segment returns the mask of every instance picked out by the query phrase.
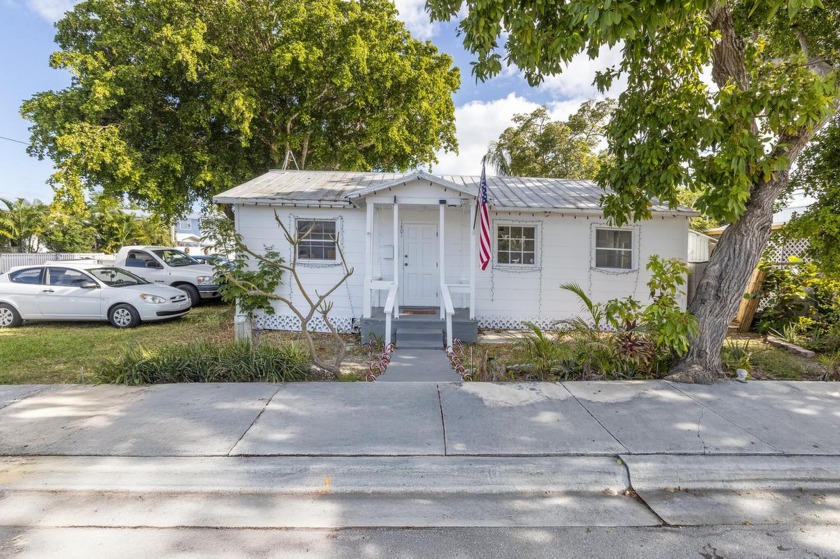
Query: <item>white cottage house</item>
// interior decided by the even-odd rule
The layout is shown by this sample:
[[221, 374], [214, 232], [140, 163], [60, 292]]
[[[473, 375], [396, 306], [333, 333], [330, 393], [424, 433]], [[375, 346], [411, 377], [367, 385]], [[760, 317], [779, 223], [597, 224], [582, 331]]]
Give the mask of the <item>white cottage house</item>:
[[[475, 339], [477, 328], [521, 328], [526, 320], [545, 327], [580, 313], [580, 301], [559, 285], [572, 282], [581, 285], [596, 302], [631, 295], [644, 302], [648, 297], [646, 263], [652, 254], [686, 260], [689, 218], [697, 214], [691, 210], [654, 206], [651, 220], [616, 228], [603, 217], [599, 203], [602, 192], [592, 181], [537, 178], [487, 177], [491, 225], [492, 259], [486, 270], [479, 270], [477, 253], [476, 198], [480, 182], [479, 176], [438, 176], [423, 172], [401, 173], [371, 173], [274, 170], [214, 197], [215, 202], [233, 205], [237, 230], [252, 249], [271, 246], [294, 257], [274, 219], [275, 212], [292, 231], [313, 230], [298, 248], [298, 267], [304, 281], [323, 292], [342, 276], [335, 245], [336, 236], [354, 274], [332, 297], [332, 320], [343, 332], [360, 329], [365, 339], [369, 333], [396, 338], [424, 328], [435, 333], [439, 348], [444, 338]], [[275, 315], [256, 316], [256, 326], [266, 329], [295, 330], [300, 324], [288, 309], [278, 302]], [[278, 288], [285, 296], [299, 297], [290, 281]]]

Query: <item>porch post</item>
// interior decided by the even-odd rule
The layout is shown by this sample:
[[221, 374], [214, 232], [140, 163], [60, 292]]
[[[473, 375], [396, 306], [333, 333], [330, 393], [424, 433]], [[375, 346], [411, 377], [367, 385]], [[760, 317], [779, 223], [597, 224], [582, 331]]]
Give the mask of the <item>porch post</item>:
[[365, 249], [365, 272], [363, 290], [363, 318], [371, 318], [371, 287], [373, 268], [373, 239], [372, 232], [374, 217], [374, 205], [371, 201], [366, 203], [366, 226]]
[[399, 288], [400, 266], [402, 260], [399, 256], [399, 205], [395, 196], [394, 198], [393, 213], [393, 279], [394, 283], [397, 287], [397, 296], [394, 302], [394, 307], [393, 311], [395, 319], [399, 317]]
[[[439, 271], [440, 277], [439, 286], [439, 290], [442, 290], [445, 282], [445, 212], [446, 204], [445, 200], [441, 200], [439, 204]], [[443, 297], [443, 293], [440, 291], [439, 296], [440, 310], [442, 319], [445, 318], [445, 310]]]
[[469, 285], [470, 283], [469, 300], [469, 316], [470, 320], [475, 320], [476, 284], [476, 253], [477, 249], [476, 242], [476, 234], [474, 225], [476, 216], [476, 205], [471, 203], [470, 210], [470, 217], [468, 227], [470, 227], [470, 261], [469, 259], [470, 272]]

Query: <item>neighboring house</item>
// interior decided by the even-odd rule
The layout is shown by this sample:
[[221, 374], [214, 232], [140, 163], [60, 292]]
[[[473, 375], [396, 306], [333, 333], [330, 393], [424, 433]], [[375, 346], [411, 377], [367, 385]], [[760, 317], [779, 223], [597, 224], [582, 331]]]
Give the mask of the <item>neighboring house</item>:
[[[233, 205], [237, 230], [252, 250], [274, 245], [290, 262], [294, 258], [275, 222], [275, 213], [291, 231], [312, 231], [297, 249], [298, 269], [305, 283], [323, 292], [342, 276], [335, 241], [336, 235], [354, 275], [332, 297], [332, 320], [344, 332], [360, 327], [363, 335], [388, 331], [382, 323], [393, 321], [393, 332], [413, 324], [418, 313], [431, 312], [440, 329], [449, 321], [448, 334], [468, 341], [475, 338], [476, 328], [522, 328], [526, 320], [547, 328], [580, 312], [580, 300], [559, 285], [577, 282], [596, 302], [631, 295], [644, 302], [649, 299], [647, 261], [652, 254], [686, 260], [689, 220], [697, 212], [653, 205], [653, 219], [619, 228], [611, 226], [602, 214], [599, 203], [602, 192], [592, 181], [487, 176], [491, 227], [492, 261], [485, 271], [480, 270], [477, 255], [476, 197], [481, 179], [476, 176], [438, 176], [423, 172], [391, 173], [272, 171], [214, 197], [215, 202]], [[279, 302], [274, 316], [256, 316], [256, 327], [293, 331], [300, 322]], [[277, 292], [297, 300], [301, 297], [288, 278]], [[319, 318], [315, 328], [325, 328]]]
[[[799, 239], [784, 241], [771, 236], [765, 255], [771, 264], [788, 264], [790, 257], [802, 257], [808, 247], [808, 242], [804, 239]], [[795, 216], [804, 212], [814, 203], [815, 199], [808, 197], [801, 191], [796, 191], [787, 205], [773, 214], [772, 231], [777, 231], [781, 229]], [[707, 230], [706, 234], [718, 240], [727, 226]]]
[[201, 240], [204, 233], [200, 216], [193, 214], [177, 220], [174, 227], [174, 235], [176, 246], [187, 249], [194, 248], [197, 250], [192, 254], [197, 254], [199, 250], [210, 247], [212, 248], [212, 244]]
[[[745, 291], [745, 296], [740, 303], [737, 314], [730, 325], [730, 329], [743, 333], [749, 332], [756, 312], [759, 308], [760, 299], [753, 296], [760, 292], [767, 274], [766, 270], [758, 266], [753, 272]], [[792, 259], [802, 258], [809, 245], [806, 239], [784, 240], [772, 235], [762, 258], [774, 266], [781, 266], [788, 265]], [[795, 215], [803, 213], [815, 200], [804, 195], [803, 191], [797, 191], [790, 202], [783, 208], [774, 213], [771, 229], [774, 233], [783, 228]], [[693, 268], [688, 284], [689, 301], [693, 300], [693, 295], [705, 269], [705, 263]], [[728, 226], [723, 226], [708, 230], [706, 234], [717, 241]]]
[[688, 263], [701, 263], [708, 262], [710, 255], [717, 243], [719, 239], [694, 230], [689, 230], [687, 260]]
[[717, 243], [718, 239], [697, 231], [689, 230], [688, 235], [688, 246], [687, 259], [689, 275], [686, 286], [687, 300], [688, 304], [692, 303], [698, 285], [704, 271], [708, 263], [710, 255]]

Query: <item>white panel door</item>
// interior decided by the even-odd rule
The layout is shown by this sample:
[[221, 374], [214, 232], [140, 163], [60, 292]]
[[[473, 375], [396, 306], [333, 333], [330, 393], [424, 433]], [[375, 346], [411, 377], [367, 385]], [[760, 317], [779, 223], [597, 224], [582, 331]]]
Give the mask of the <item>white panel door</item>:
[[402, 306], [438, 306], [437, 296], [439, 279], [439, 275], [437, 259], [438, 255], [437, 225], [428, 223], [403, 223], [403, 240], [402, 244], [403, 270], [400, 288], [402, 295]]

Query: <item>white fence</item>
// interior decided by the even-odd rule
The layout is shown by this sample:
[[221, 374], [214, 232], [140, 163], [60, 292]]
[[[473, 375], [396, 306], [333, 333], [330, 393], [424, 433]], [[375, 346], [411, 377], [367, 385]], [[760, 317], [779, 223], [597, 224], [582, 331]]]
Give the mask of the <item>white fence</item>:
[[15, 266], [36, 265], [43, 264], [48, 261], [90, 259], [100, 259], [107, 256], [103, 253], [2, 253], [0, 256], [0, 274], [4, 273]]

